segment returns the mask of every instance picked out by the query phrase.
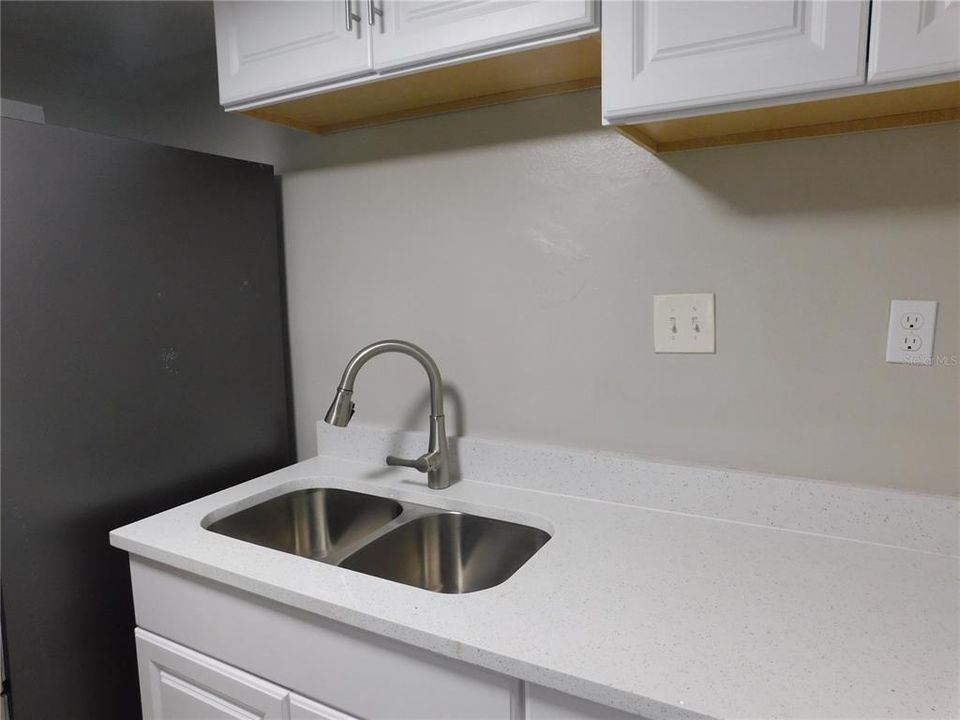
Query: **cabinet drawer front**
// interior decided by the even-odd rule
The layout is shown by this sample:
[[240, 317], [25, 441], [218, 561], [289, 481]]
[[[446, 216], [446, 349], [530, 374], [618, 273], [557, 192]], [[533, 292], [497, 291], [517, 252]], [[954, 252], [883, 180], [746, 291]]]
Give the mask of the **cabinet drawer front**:
[[698, 113], [694, 110], [714, 111], [725, 106], [864, 84], [868, 19], [867, 1], [771, 0], [762, 2], [738, 1], [630, 0], [603, 3], [603, 115], [611, 121]]
[[510, 2], [499, 0], [451, 0], [444, 2], [433, 0], [374, 0], [375, 6], [384, 13], [378, 18], [373, 40], [374, 65], [378, 71], [431, 62], [595, 27], [597, 7], [595, 0], [521, 0]]
[[[221, 103], [228, 105], [371, 73], [370, 30], [364, 22], [351, 20], [352, 29], [347, 29], [347, 0], [321, 0], [310, 2], [283, 1], [273, 2], [216, 2], [214, 6]], [[350, 5], [356, 13], [357, 0], [350, 0]]]
[[137, 628], [136, 639], [143, 711], [145, 720], [284, 720], [284, 702], [288, 694], [286, 690], [242, 671]]
[[877, 83], [925, 78], [935, 81], [944, 81], [942, 75], [960, 73], [960, 3], [931, 0], [874, 0], [872, 11], [868, 83]]

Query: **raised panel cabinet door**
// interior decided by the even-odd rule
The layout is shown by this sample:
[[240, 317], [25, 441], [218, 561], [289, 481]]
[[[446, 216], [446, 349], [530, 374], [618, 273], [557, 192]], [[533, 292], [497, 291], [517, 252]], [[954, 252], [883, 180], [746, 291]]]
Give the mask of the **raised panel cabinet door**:
[[719, 112], [740, 104], [762, 105], [765, 100], [864, 85], [869, 8], [866, 0], [765, 0], [761, 1], [691, 0], [608, 0], [603, 3], [602, 52], [602, 99], [605, 119], [614, 122], [640, 117], [651, 119]]
[[868, 84], [918, 79], [949, 80], [945, 75], [955, 75], [960, 72], [960, 0], [874, 0], [871, 21]]
[[286, 720], [285, 703], [289, 691], [247, 673], [138, 628], [135, 632], [140, 676], [142, 707], [145, 720]]
[[290, 715], [290, 720], [360, 720], [354, 716], [349, 715], [294, 693], [291, 693], [289, 697]]
[[371, 73], [370, 30], [362, 21], [359, 10], [362, 0], [321, 0], [312, 2], [285, 1], [235, 2], [214, 2], [217, 52], [221, 103], [228, 106]]
[[597, 0], [365, 0], [365, 11], [374, 23], [373, 54], [375, 67], [378, 71], [431, 62], [557, 36], [597, 27]]

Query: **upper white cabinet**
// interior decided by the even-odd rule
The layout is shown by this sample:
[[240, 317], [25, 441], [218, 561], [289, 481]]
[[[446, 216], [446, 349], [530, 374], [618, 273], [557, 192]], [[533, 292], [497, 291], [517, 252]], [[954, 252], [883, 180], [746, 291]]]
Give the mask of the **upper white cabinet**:
[[598, 0], [353, 0], [261, 1], [230, 0], [214, 2], [221, 103], [228, 107], [262, 105], [287, 96], [309, 95], [338, 86], [361, 84], [384, 75], [434, 66], [472, 56], [510, 52], [531, 45], [549, 43], [584, 30], [597, 29]]
[[953, 0], [874, 0], [872, 9], [868, 80], [870, 84], [926, 78], [935, 83], [940, 75], [960, 72], [960, 2]]
[[341, 0], [316, 2], [279, 1], [214, 3], [221, 103], [227, 105], [372, 73], [371, 35], [360, 12], [361, 0]]
[[594, 27], [596, 23], [596, 3], [592, 0], [531, 0], [507, 2], [503, 0], [375, 0], [367, 9], [372, 8], [375, 31], [373, 46], [374, 65], [379, 70], [393, 69], [414, 64], [485, 51]]
[[608, 120], [658, 116], [666, 117], [695, 114], [699, 108], [737, 105], [763, 99], [864, 85], [869, 12], [868, 2], [856, 0], [773, 0], [767, 1], [617, 0], [603, 3], [603, 114]]
[[226, 109], [316, 132], [331, 132], [532, 97], [602, 87], [603, 121], [654, 152], [659, 152], [960, 120], [960, 0], [380, 0], [312, 0], [301, 2], [228, 1], [215, 2], [221, 97]]

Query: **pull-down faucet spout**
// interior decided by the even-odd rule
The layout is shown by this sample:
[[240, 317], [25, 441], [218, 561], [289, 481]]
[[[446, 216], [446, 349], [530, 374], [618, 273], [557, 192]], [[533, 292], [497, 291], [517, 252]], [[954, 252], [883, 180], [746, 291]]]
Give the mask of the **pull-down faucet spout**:
[[348, 362], [341, 379], [334, 399], [324, 419], [329, 424], [340, 427], [346, 427], [356, 409], [352, 400], [355, 380], [360, 370], [369, 360], [378, 355], [391, 352], [397, 352], [414, 358], [422, 365], [428, 376], [430, 388], [430, 415], [428, 452], [416, 459], [407, 459], [390, 456], [386, 458], [387, 465], [411, 467], [428, 475], [428, 486], [432, 489], [446, 489], [450, 486], [448, 450], [443, 405], [443, 389], [440, 371], [433, 359], [420, 347], [402, 340], [383, 340], [364, 347]]

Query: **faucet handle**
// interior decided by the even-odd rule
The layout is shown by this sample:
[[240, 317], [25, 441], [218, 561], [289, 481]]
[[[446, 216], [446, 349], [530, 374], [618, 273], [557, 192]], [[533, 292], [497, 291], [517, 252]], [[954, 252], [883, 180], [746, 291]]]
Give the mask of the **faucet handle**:
[[387, 466], [399, 466], [412, 468], [424, 473], [432, 471], [438, 468], [440, 463], [439, 452], [429, 452], [415, 459], [410, 459], [402, 458], [390, 455], [386, 459]]

